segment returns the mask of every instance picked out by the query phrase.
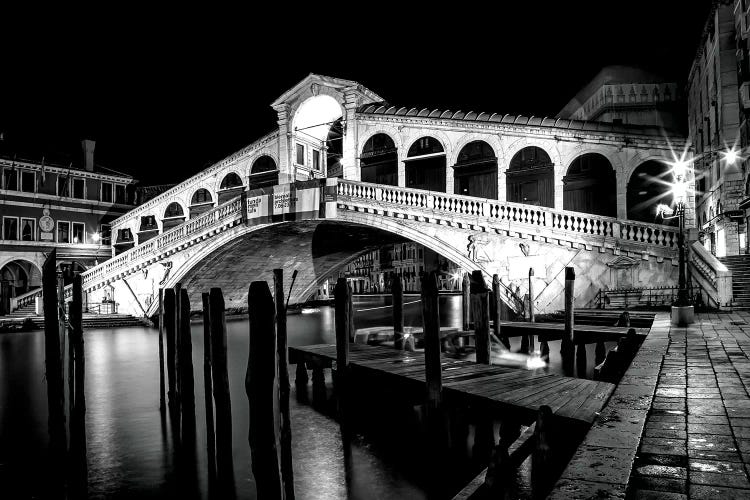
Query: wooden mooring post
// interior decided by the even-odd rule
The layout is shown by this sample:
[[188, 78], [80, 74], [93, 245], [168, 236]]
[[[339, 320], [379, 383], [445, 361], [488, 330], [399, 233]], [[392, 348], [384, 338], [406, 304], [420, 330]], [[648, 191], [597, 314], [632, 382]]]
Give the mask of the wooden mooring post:
[[81, 274], [76, 274], [73, 279], [72, 298], [68, 305], [69, 315], [70, 362], [74, 364], [74, 386], [69, 396], [73, 402], [70, 418], [70, 467], [71, 473], [69, 489], [72, 498], [85, 498], [87, 494], [87, 471], [86, 448], [85, 415], [86, 411], [85, 394], [85, 356], [82, 321], [83, 304], [82, 279]]
[[176, 347], [176, 298], [174, 289], [168, 288], [163, 291], [163, 302], [164, 310], [163, 319], [166, 337], [166, 364], [168, 388], [167, 394], [168, 398], [168, 406], [171, 416], [177, 415], [179, 404], [177, 398], [177, 392], [176, 385], [177, 381], [176, 366], [176, 358], [177, 354]]
[[464, 273], [462, 283], [462, 327], [463, 331], [470, 331], [470, 321], [471, 299], [470, 293], [471, 285], [471, 281], [468, 273]]
[[[283, 269], [274, 269], [274, 287], [276, 320], [278, 371], [279, 376], [278, 389], [280, 420], [280, 444], [281, 474], [286, 500], [291, 500], [295, 499], [293, 476], [292, 447], [290, 405], [289, 401], [290, 395], [290, 386], [288, 368], [287, 330], [287, 312], [284, 298]], [[348, 334], [347, 336], [347, 351], [348, 347]]]
[[249, 443], [251, 450], [253, 474], [255, 478], [258, 498], [283, 499], [284, 492], [278, 459], [276, 437], [278, 433], [278, 422], [274, 414], [274, 395], [277, 390], [275, 373], [276, 369], [276, 344], [275, 311], [273, 300], [266, 281], [253, 281], [249, 288], [248, 299], [249, 321], [249, 355], [245, 383], [245, 388], [249, 403]]
[[195, 405], [194, 382], [194, 372], [192, 358], [192, 343], [190, 323], [190, 302], [186, 288], [181, 288], [179, 298], [179, 308], [178, 313], [180, 321], [179, 342], [180, 349], [178, 358], [179, 362], [180, 403], [182, 418], [182, 437], [187, 443], [191, 443], [195, 437]]
[[574, 300], [575, 276], [575, 272], [573, 267], [566, 267], [565, 272], [565, 293], [564, 304], [565, 308], [564, 333], [561, 343], [561, 353], [563, 364], [563, 368], [566, 373], [572, 373], [574, 360]]
[[159, 309], [158, 312], [158, 322], [159, 334], [158, 338], [159, 346], [158, 350], [159, 354], [159, 369], [160, 391], [160, 411], [164, 412], [166, 410], [165, 393], [164, 359], [164, 341], [163, 337], [164, 331], [164, 289], [159, 287], [158, 298], [158, 305]]
[[66, 452], [67, 440], [65, 424], [65, 401], [61, 345], [61, 335], [59, 319], [64, 312], [59, 310], [56, 262], [56, 250], [53, 249], [43, 264], [42, 277], [45, 347], [45, 375], [47, 386], [48, 420], [48, 430], [50, 438], [50, 450], [52, 462], [51, 470], [52, 477], [51, 488], [55, 496], [64, 495]]
[[206, 419], [207, 453], [208, 471], [209, 485], [215, 482], [217, 476], [216, 469], [216, 449], [214, 415], [214, 409], [212, 397], [213, 390], [212, 377], [212, 353], [211, 330], [210, 301], [209, 293], [202, 293], [202, 306], [204, 338], [204, 361], [203, 365], [204, 385], [204, 399]]
[[423, 277], [421, 289], [423, 325], [424, 335], [426, 398], [426, 414], [429, 438], [435, 447], [436, 456], [440, 455], [447, 446], [447, 432], [442, 405], [442, 377], [441, 354], [438, 278], [435, 270]]
[[494, 302], [493, 301], [494, 315], [494, 334], [507, 349], [510, 349], [510, 344], [508, 338], [502, 336], [501, 328], [500, 324], [501, 320], [505, 319], [503, 316], [503, 309], [504, 305], [501, 296], [501, 287], [499, 275], [494, 273], [492, 281], [492, 287]]
[[476, 354], [476, 362], [483, 364], [491, 364], [491, 345], [489, 333], [489, 293], [481, 271], [476, 270], [472, 272], [470, 288], [471, 296], [471, 301], [475, 330]]
[[342, 421], [345, 420], [345, 408], [348, 389], [349, 351], [349, 340], [352, 334], [350, 330], [352, 324], [351, 317], [353, 315], [352, 292], [346, 278], [338, 278], [335, 288], [335, 323], [336, 351], [337, 355], [335, 376], [334, 381], [339, 414]]
[[209, 300], [211, 324], [211, 338], [213, 393], [216, 416], [216, 463], [218, 488], [221, 498], [234, 498], [235, 494], [232, 446], [232, 417], [227, 358], [227, 341], [224, 298], [220, 288], [211, 288], [209, 295]]
[[403, 305], [403, 286], [400, 278], [396, 277], [393, 281], [392, 286], [392, 301], [393, 317], [394, 339], [394, 348], [400, 350], [404, 349], [404, 334], [403, 336], [404, 328]]

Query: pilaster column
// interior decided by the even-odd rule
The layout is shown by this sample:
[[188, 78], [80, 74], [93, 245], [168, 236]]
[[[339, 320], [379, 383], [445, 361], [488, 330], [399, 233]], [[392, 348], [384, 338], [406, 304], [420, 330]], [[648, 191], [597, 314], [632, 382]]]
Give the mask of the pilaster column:
[[278, 118], [277, 122], [279, 126], [278, 151], [279, 165], [279, 184], [289, 183], [293, 181], [293, 173], [292, 171], [293, 163], [290, 156], [292, 135], [289, 120], [289, 110], [287, 104], [282, 104], [273, 107], [277, 113]]
[[345, 91], [344, 96], [344, 108], [343, 155], [342, 162], [344, 179], [360, 181], [361, 179], [358, 156], [358, 124], [356, 118], [356, 110], [359, 104], [360, 95], [353, 89]]

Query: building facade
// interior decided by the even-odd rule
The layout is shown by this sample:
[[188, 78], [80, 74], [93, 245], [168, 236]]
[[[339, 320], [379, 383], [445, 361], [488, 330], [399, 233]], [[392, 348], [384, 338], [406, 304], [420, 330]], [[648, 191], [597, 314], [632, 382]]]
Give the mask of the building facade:
[[[747, 223], [739, 204], [746, 195], [745, 168], [745, 156], [741, 153], [747, 149], [746, 114], [740, 97], [741, 89], [747, 88], [742, 82], [750, 77], [747, 71], [747, 41], [744, 29], [747, 9], [744, 0], [715, 0], [705, 26], [698, 49], [689, 73], [687, 88], [689, 137], [695, 152], [694, 166], [696, 181], [696, 220], [705, 247], [716, 256], [722, 257], [747, 253]], [[734, 161], [724, 153], [733, 149], [741, 155]]]
[[56, 249], [58, 267], [69, 281], [74, 272], [80, 272], [112, 256], [110, 222], [133, 208], [133, 177], [113, 172], [94, 165], [94, 141], [84, 141], [84, 159], [82, 164], [64, 165], [42, 160], [26, 160], [15, 157], [0, 157], [0, 169], [2, 176], [0, 186], [0, 205], [2, 214], [0, 248], [0, 280], [2, 291], [0, 303], [0, 315], [10, 311], [10, 301], [16, 297], [41, 286], [41, 267], [50, 251]]

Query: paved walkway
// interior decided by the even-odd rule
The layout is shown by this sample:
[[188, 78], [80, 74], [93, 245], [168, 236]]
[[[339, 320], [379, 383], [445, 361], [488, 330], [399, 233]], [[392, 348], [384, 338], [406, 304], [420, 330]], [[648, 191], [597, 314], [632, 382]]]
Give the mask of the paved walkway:
[[668, 327], [667, 349], [660, 369], [653, 401], [647, 416], [641, 441], [629, 479], [628, 496], [635, 499], [719, 499], [750, 498], [750, 366], [750, 313], [739, 312], [728, 314], [704, 314], [689, 328]]

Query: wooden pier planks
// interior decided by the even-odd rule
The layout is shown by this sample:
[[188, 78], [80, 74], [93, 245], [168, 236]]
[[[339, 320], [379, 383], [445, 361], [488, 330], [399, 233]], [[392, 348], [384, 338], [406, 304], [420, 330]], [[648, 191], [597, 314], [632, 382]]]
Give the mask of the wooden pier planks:
[[[610, 383], [565, 377], [547, 373], [542, 370], [525, 370], [495, 365], [484, 365], [465, 360], [443, 358], [441, 363], [443, 372], [443, 395], [446, 404], [465, 404], [486, 408], [506, 414], [510, 413], [522, 421], [533, 422], [540, 405], [548, 405], [557, 416], [589, 426], [616, 387]], [[420, 394], [423, 390], [425, 381], [424, 366], [424, 355], [419, 352], [404, 352], [388, 348], [356, 344], [350, 344], [350, 368], [354, 377], [360, 376], [393, 389]], [[336, 348], [334, 343], [288, 348], [292, 364], [302, 361], [318, 366], [331, 367], [336, 358]]]

